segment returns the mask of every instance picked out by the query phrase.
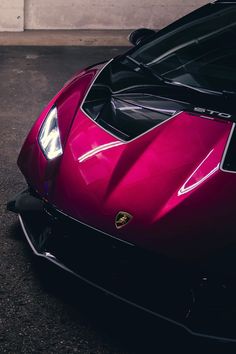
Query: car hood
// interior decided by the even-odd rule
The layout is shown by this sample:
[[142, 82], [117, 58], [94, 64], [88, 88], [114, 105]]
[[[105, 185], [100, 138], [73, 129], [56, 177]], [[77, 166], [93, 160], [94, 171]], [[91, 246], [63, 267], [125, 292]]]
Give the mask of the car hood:
[[[199, 249], [206, 251], [206, 243], [210, 244], [214, 241], [216, 248], [219, 237], [219, 226], [217, 222], [214, 226], [214, 218], [225, 216], [225, 225], [229, 219], [232, 227], [233, 209], [229, 208], [225, 213], [225, 205], [233, 199], [232, 192], [224, 173], [219, 169], [225, 147], [232, 127], [231, 123], [220, 121], [213, 121], [183, 112], [139, 137], [127, 143], [115, 138], [86, 116], [83, 111], [79, 110], [72, 128], [53, 188], [52, 202], [62, 211], [76, 219], [131, 243], [170, 254], [179, 253], [192, 256], [193, 251], [199, 255]], [[129, 224], [118, 230], [115, 224], [116, 216], [120, 211], [127, 212], [133, 216]], [[226, 186], [222, 194], [222, 183]], [[203, 237], [208, 232], [208, 238]]]
[[[155, 96], [152, 85], [140, 87], [137, 83], [120, 98], [117, 85], [122, 86], [122, 75], [118, 76], [118, 81], [112, 89], [109, 83], [116, 83], [111, 77], [111, 66], [107, 65], [108, 72], [104, 71], [108, 89], [112, 94], [106, 95], [106, 104], [111, 105], [111, 99], [122, 101], [131, 106], [144, 108], [146, 114], [152, 114], [152, 121], [156, 119], [157, 124], [150, 126], [146, 125], [144, 130], [140, 130], [127, 140], [121, 138], [117, 130], [110, 130], [109, 125], [105, 127], [85, 109], [89, 94], [81, 103], [75, 114], [64, 148], [63, 156], [55, 162], [47, 163], [41, 153], [36, 142], [32, 142], [30, 153], [26, 153], [30, 148], [29, 140], [33, 137], [32, 131], [19, 158], [19, 164], [29, 183], [52, 204], [69, 216], [124, 241], [170, 256], [193, 259], [225, 245], [229, 245], [234, 238], [235, 214], [234, 202], [236, 197], [235, 189], [236, 175], [225, 173], [220, 168], [222, 159], [233, 125], [231, 121], [191, 111], [190, 104], [171, 97], [171, 93], [165, 88], [155, 86]], [[118, 229], [115, 221], [119, 212], [129, 213], [132, 217], [130, 222]], [[119, 119], [115, 111], [103, 110], [104, 120], [112, 114]], [[158, 120], [163, 111], [172, 111], [166, 119]], [[92, 70], [95, 82], [89, 93], [96, 84], [96, 76], [99, 70], [89, 69], [85, 76]], [[145, 91], [143, 97], [148, 99], [141, 102], [140, 90]], [[222, 237], [227, 230], [227, 238]], [[32, 152], [32, 145], [37, 152]], [[136, 114], [132, 111], [132, 118]], [[39, 129], [39, 124], [34, 131]]]

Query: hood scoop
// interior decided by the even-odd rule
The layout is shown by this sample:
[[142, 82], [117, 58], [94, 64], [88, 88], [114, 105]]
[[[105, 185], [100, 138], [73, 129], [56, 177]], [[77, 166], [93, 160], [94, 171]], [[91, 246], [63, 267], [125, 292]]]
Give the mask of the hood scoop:
[[81, 108], [92, 119], [99, 125], [116, 137], [124, 141], [129, 141], [136, 138], [181, 112], [188, 112], [192, 115], [201, 116], [228, 121], [235, 121], [235, 107], [234, 100], [227, 98], [223, 95], [216, 98], [215, 95], [209, 95], [199, 92], [190, 92], [182, 87], [164, 84], [146, 74], [134, 70], [117, 58], [108, 65], [100, 72], [88, 93]]
[[141, 135], [154, 127], [159, 125], [183, 110], [183, 108], [180, 103], [163, 98], [151, 95], [139, 94], [113, 95], [109, 94], [100, 96], [101, 92], [99, 88], [96, 96], [96, 86], [90, 92], [82, 107], [85, 112], [103, 128], [117, 137], [125, 141], [129, 141]]

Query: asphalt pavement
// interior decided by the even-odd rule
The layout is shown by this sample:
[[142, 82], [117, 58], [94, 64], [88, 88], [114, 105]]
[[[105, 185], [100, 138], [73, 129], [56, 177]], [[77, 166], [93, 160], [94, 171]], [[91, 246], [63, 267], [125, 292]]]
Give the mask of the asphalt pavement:
[[191, 353], [235, 353], [236, 349], [229, 345], [191, 338], [180, 331], [139, 311], [108, 297], [68, 276], [47, 264], [36, 261], [29, 250], [15, 215], [6, 211], [6, 202], [19, 191], [25, 188], [25, 182], [16, 165], [16, 161], [20, 148], [27, 133], [44, 106], [72, 75], [80, 69], [91, 64], [113, 57], [124, 51], [124, 47], [0, 47], [0, 353], [105, 353]]

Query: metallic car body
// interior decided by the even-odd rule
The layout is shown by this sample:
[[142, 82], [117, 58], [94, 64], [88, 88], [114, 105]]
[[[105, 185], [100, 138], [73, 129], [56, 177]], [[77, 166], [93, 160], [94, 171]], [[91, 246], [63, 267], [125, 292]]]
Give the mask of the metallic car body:
[[[210, 97], [201, 92], [189, 94], [180, 89], [177, 93], [174, 87], [158, 83], [154, 79], [127, 66], [123, 58], [117, 58], [109, 62], [96, 65], [77, 74], [53, 99], [38, 118], [25, 141], [18, 159], [18, 164], [30, 188], [30, 192], [25, 192], [9, 203], [9, 208], [20, 215], [20, 221], [28, 242], [36, 255], [43, 257], [110, 294], [182, 327], [193, 334], [216, 338], [233, 340], [234, 334], [222, 334], [221, 330], [210, 330], [201, 325], [191, 324], [187, 315], [194, 305], [189, 294], [197, 283], [201, 284], [208, 274], [224, 279], [231, 278], [235, 273], [234, 257], [228, 258], [228, 250], [235, 250], [235, 226], [236, 174], [231, 168], [232, 162], [228, 155], [235, 132], [236, 113], [233, 103], [225, 104], [225, 98]], [[108, 288], [102, 280], [91, 280], [65, 258], [55, 246], [55, 226], [62, 216], [74, 221], [116, 242], [148, 252], [158, 259], [165, 259], [161, 273], [170, 275], [175, 267], [168, 268], [167, 261], [180, 263], [178, 275], [186, 279], [187, 289], [183, 290], [183, 300], [188, 298], [182, 308], [179, 301], [182, 295], [171, 294], [173, 300], [176, 296], [175, 310], [171, 311], [165, 307], [166, 315], [158, 307], [153, 310], [152, 306], [142, 304], [143, 297], [133, 300], [131, 294], [127, 297], [112, 286]], [[46, 159], [38, 142], [39, 133], [46, 116], [53, 106], [57, 107], [63, 155], [51, 161]], [[46, 223], [38, 236], [30, 219], [37, 224], [37, 218]], [[116, 128], [117, 119], [124, 122], [122, 130]], [[222, 6], [223, 0], [206, 6]], [[84, 230], [71, 232], [81, 237]], [[164, 290], [167, 285], [165, 281], [158, 283]], [[147, 122], [142, 118], [148, 114], [152, 118]], [[132, 122], [131, 129], [127, 126], [127, 118]], [[181, 309], [181, 314], [174, 314], [176, 309]], [[113, 120], [112, 128], [106, 117]], [[162, 300], [156, 295], [161, 308]], [[161, 270], [155, 270], [158, 278]], [[53, 246], [49, 242], [53, 235]], [[100, 102], [95, 110], [95, 102]], [[166, 28], [160, 35], [165, 35]]]

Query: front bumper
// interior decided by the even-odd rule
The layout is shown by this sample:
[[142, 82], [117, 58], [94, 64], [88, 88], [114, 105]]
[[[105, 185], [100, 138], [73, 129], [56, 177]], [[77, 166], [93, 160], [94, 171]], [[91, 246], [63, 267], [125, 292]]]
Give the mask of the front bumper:
[[[51, 262], [92, 286], [118, 299], [180, 327], [189, 333], [197, 336], [228, 341], [236, 341], [236, 331], [234, 325], [236, 314], [233, 310], [233, 302], [229, 302], [228, 289], [224, 283], [217, 282], [209, 286], [207, 278], [188, 267], [176, 263], [140, 249], [135, 246], [115, 238], [80, 222], [65, 214], [43, 200], [33, 190], [26, 190], [8, 203], [8, 209], [18, 214], [23, 231], [28, 242], [35, 255]], [[234, 298], [235, 290], [231, 289], [230, 298]]]

